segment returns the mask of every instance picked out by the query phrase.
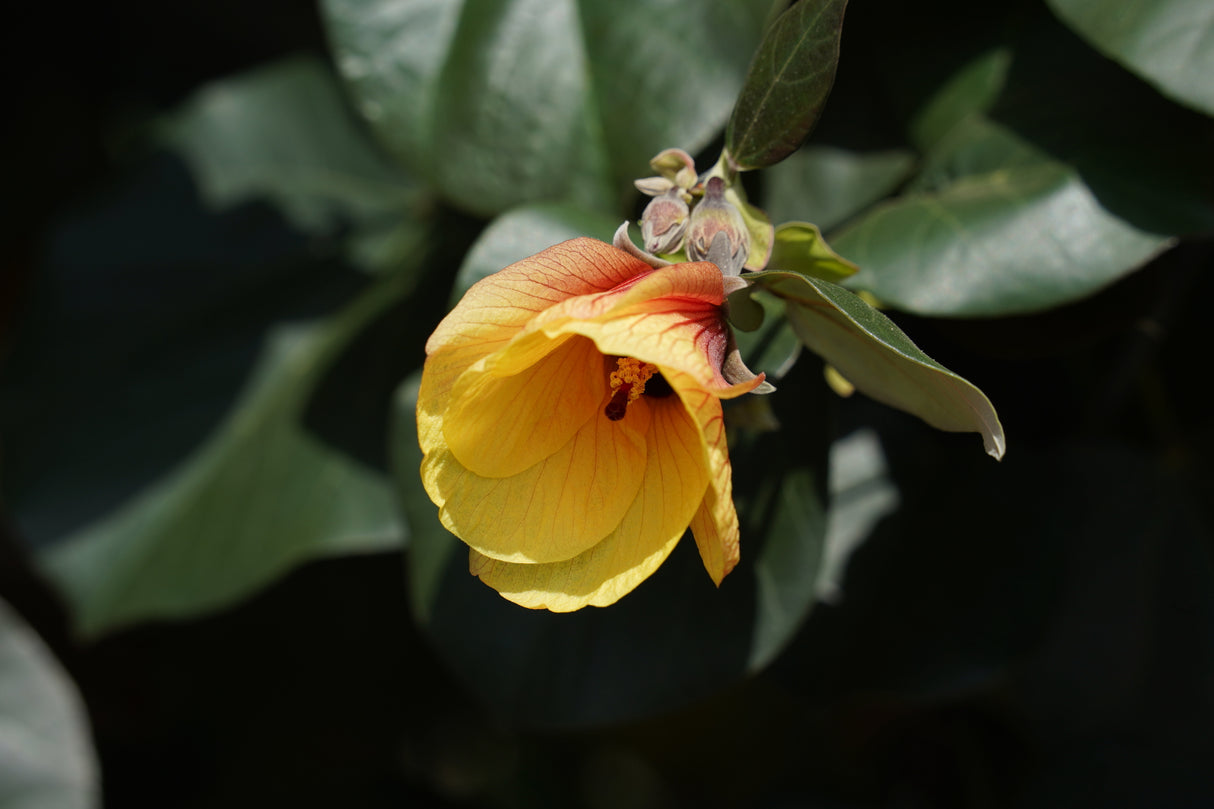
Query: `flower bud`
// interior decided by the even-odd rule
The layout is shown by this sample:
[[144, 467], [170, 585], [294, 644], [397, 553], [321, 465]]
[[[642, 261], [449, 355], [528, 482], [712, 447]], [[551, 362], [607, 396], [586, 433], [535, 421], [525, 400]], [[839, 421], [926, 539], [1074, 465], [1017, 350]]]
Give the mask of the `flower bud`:
[[675, 182], [663, 177], [650, 177], [635, 180], [634, 184], [637, 189], [648, 196], [655, 197], [661, 196], [676, 187]]
[[672, 188], [666, 193], [651, 200], [641, 216], [640, 223], [645, 250], [651, 253], [665, 254], [676, 252], [681, 246], [688, 222], [689, 208], [677, 188]]
[[[714, 260], [725, 275], [738, 275], [746, 261], [749, 253], [750, 237], [742, 215], [734, 205], [725, 199], [725, 182], [719, 177], [710, 177], [706, 184], [704, 197], [692, 210], [687, 230], [686, 249], [690, 261]], [[724, 234], [727, 249], [715, 251], [710, 260], [709, 253], [717, 233]]]
[[[679, 184], [684, 188], [690, 187], [695, 181], [696, 176], [694, 160], [685, 150], [672, 148], [664, 150], [650, 161], [651, 168], [663, 177]], [[684, 184], [687, 177], [692, 178], [691, 182]]]

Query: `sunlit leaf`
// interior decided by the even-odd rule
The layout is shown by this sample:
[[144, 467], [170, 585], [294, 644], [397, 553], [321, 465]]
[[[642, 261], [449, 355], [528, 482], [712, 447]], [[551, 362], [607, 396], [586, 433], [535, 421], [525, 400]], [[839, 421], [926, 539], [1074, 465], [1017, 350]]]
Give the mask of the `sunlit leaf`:
[[91, 741], [86, 710], [74, 684], [34, 632], [4, 602], [0, 601], [0, 807], [7, 809], [92, 809], [101, 805], [98, 765]]
[[785, 299], [788, 320], [803, 343], [837, 369], [856, 388], [876, 400], [912, 413], [938, 429], [962, 432], [980, 432], [987, 452], [997, 459], [1003, 457], [1005, 446], [1004, 431], [990, 402], [979, 389], [922, 353], [891, 320], [845, 289], [828, 282], [790, 273], [774, 271], [754, 275], [755, 283]]
[[388, 485], [380, 474], [315, 438], [301, 424], [310, 395], [343, 346], [408, 288], [401, 276], [393, 276], [373, 287], [333, 319], [317, 325], [282, 327], [275, 332], [247, 388], [218, 432], [189, 459], [112, 515], [51, 547], [44, 557], [46, 568], [66, 594], [80, 632], [91, 635], [140, 620], [189, 616], [235, 602], [296, 564], [317, 556], [398, 548], [402, 537]]
[[725, 146], [731, 167], [742, 170], [762, 168], [777, 163], [795, 151], [816, 124], [834, 81], [846, 0], [801, 0], [782, 14], [768, 29], [753, 59], [727, 127]]
[[914, 188], [902, 196], [877, 206], [831, 238], [834, 248], [861, 268], [847, 286], [867, 290], [886, 303], [908, 311], [930, 315], [985, 316], [1041, 310], [1088, 295], [1136, 268], [1166, 248], [1173, 241], [1168, 235], [1145, 231], [1107, 211], [1074, 167], [1053, 159], [1004, 128], [979, 118], [972, 118], [952, 131], [927, 160]]
[[786, 222], [776, 228], [774, 246], [769, 266], [774, 269], [783, 269], [836, 282], [855, 274], [859, 268], [839, 255], [824, 241], [818, 226], [804, 222]]
[[810, 222], [827, 231], [895, 191], [912, 173], [917, 158], [909, 150], [885, 150], [871, 153], [853, 152], [826, 146], [807, 146], [764, 172], [764, 206], [774, 222], [801, 221]]
[[417, 241], [417, 226], [411, 212], [416, 206], [417, 189], [404, 173], [387, 159], [343, 100], [338, 79], [327, 66], [317, 60], [294, 58], [203, 87], [164, 124], [168, 142], [187, 160], [204, 201], [216, 210], [262, 198], [275, 204], [297, 228], [329, 234], [348, 224], [362, 241], [357, 256], [370, 268], [400, 266], [385, 240], [396, 238]]
[[411, 171], [432, 181], [452, 202], [484, 216], [537, 200], [569, 199], [587, 208], [616, 212], [634, 196], [630, 179], [645, 174], [649, 157], [673, 145], [696, 152], [723, 126], [766, 17], [768, 4], [731, 0], [663, 4], [626, 0], [610, 3], [538, 0], [326, 0], [322, 5], [338, 64], [362, 111], [387, 147]]
[[1214, 5], [1200, 0], [1048, 0], [1049, 6], [1068, 24], [1100, 51], [1137, 73], [1174, 99], [1214, 116], [1214, 17]]

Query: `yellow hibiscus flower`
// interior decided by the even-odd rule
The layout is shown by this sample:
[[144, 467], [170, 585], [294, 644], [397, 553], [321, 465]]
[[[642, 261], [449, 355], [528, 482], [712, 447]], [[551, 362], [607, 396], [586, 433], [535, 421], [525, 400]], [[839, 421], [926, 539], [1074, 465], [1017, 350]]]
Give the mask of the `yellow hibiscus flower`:
[[475, 283], [429, 339], [418, 401], [419, 438], [424, 457], [420, 475], [445, 527], [470, 546], [470, 570], [506, 598], [527, 607], [562, 611], [612, 604], [657, 570], [690, 525], [709, 577], [718, 584], [738, 561], [738, 522], [731, 496], [731, 475], [720, 401], [755, 389], [763, 377], [732, 384], [721, 374], [731, 342], [724, 315], [725, 283], [717, 266], [706, 261], [655, 268], [626, 252], [593, 239], [579, 238], [557, 245]]

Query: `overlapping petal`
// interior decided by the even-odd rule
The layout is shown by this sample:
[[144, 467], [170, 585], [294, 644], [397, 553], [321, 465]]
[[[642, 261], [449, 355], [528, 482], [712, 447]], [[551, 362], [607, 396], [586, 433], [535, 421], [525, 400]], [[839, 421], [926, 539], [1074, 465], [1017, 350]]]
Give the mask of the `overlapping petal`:
[[587, 238], [578, 238], [557, 245], [513, 264], [473, 285], [432, 334], [426, 345], [427, 360], [419, 394], [419, 435], [424, 453], [442, 443], [441, 432], [436, 432], [455, 382], [470, 366], [504, 347], [536, 316], [556, 304], [581, 295], [591, 295], [611, 290], [640, 275], [652, 272], [653, 268], [637, 259], [602, 242]]
[[[418, 406], [419, 434], [424, 454], [421, 476], [445, 526], [471, 546], [470, 569], [509, 599], [528, 606], [560, 611], [612, 603], [653, 573], [691, 524], [709, 576], [718, 584], [738, 560], [738, 526], [732, 503], [720, 400], [751, 391], [762, 378], [732, 385], [720, 374], [729, 339], [721, 308], [725, 298], [721, 271], [710, 262], [688, 263], [655, 269], [608, 245], [581, 238], [544, 251], [476, 284], [430, 338]], [[604, 413], [609, 402], [618, 407], [607, 378], [620, 357], [656, 366], [675, 395], [632, 395], [622, 418]]]
[[652, 412], [645, 480], [630, 509], [612, 533], [583, 553], [561, 564], [511, 564], [490, 558], [473, 550], [469, 559], [472, 572], [505, 597], [524, 606], [561, 612], [614, 603], [655, 571], [679, 542], [709, 483], [698, 428], [676, 396], [658, 400], [640, 400], [637, 404]]

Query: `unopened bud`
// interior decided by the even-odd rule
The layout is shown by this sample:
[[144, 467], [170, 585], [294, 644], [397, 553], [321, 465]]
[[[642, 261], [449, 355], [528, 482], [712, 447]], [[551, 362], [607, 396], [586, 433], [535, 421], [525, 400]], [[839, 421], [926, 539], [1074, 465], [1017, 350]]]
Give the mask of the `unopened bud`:
[[689, 208], [677, 188], [673, 188], [665, 194], [654, 198], [646, 207], [640, 219], [643, 243], [646, 251], [659, 254], [676, 252], [680, 248], [688, 224]]
[[[688, 259], [692, 261], [713, 260], [725, 275], [738, 275], [746, 261], [749, 253], [750, 236], [741, 214], [735, 206], [724, 198], [725, 184], [721, 177], [710, 177], [705, 186], [705, 195], [692, 211], [687, 231], [686, 248]], [[719, 247], [709, 255], [717, 234], [723, 234], [726, 249]]]
[[687, 188], [694, 184], [696, 176], [694, 160], [687, 152], [681, 149], [666, 149], [653, 158], [650, 162], [651, 168], [661, 176], [678, 183], [688, 177], [692, 178], [692, 182], [681, 186]]
[[648, 196], [654, 197], [661, 196], [677, 186], [674, 182], [664, 177], [650, 177], [635, 180], [634, 184], [637, 189]]

